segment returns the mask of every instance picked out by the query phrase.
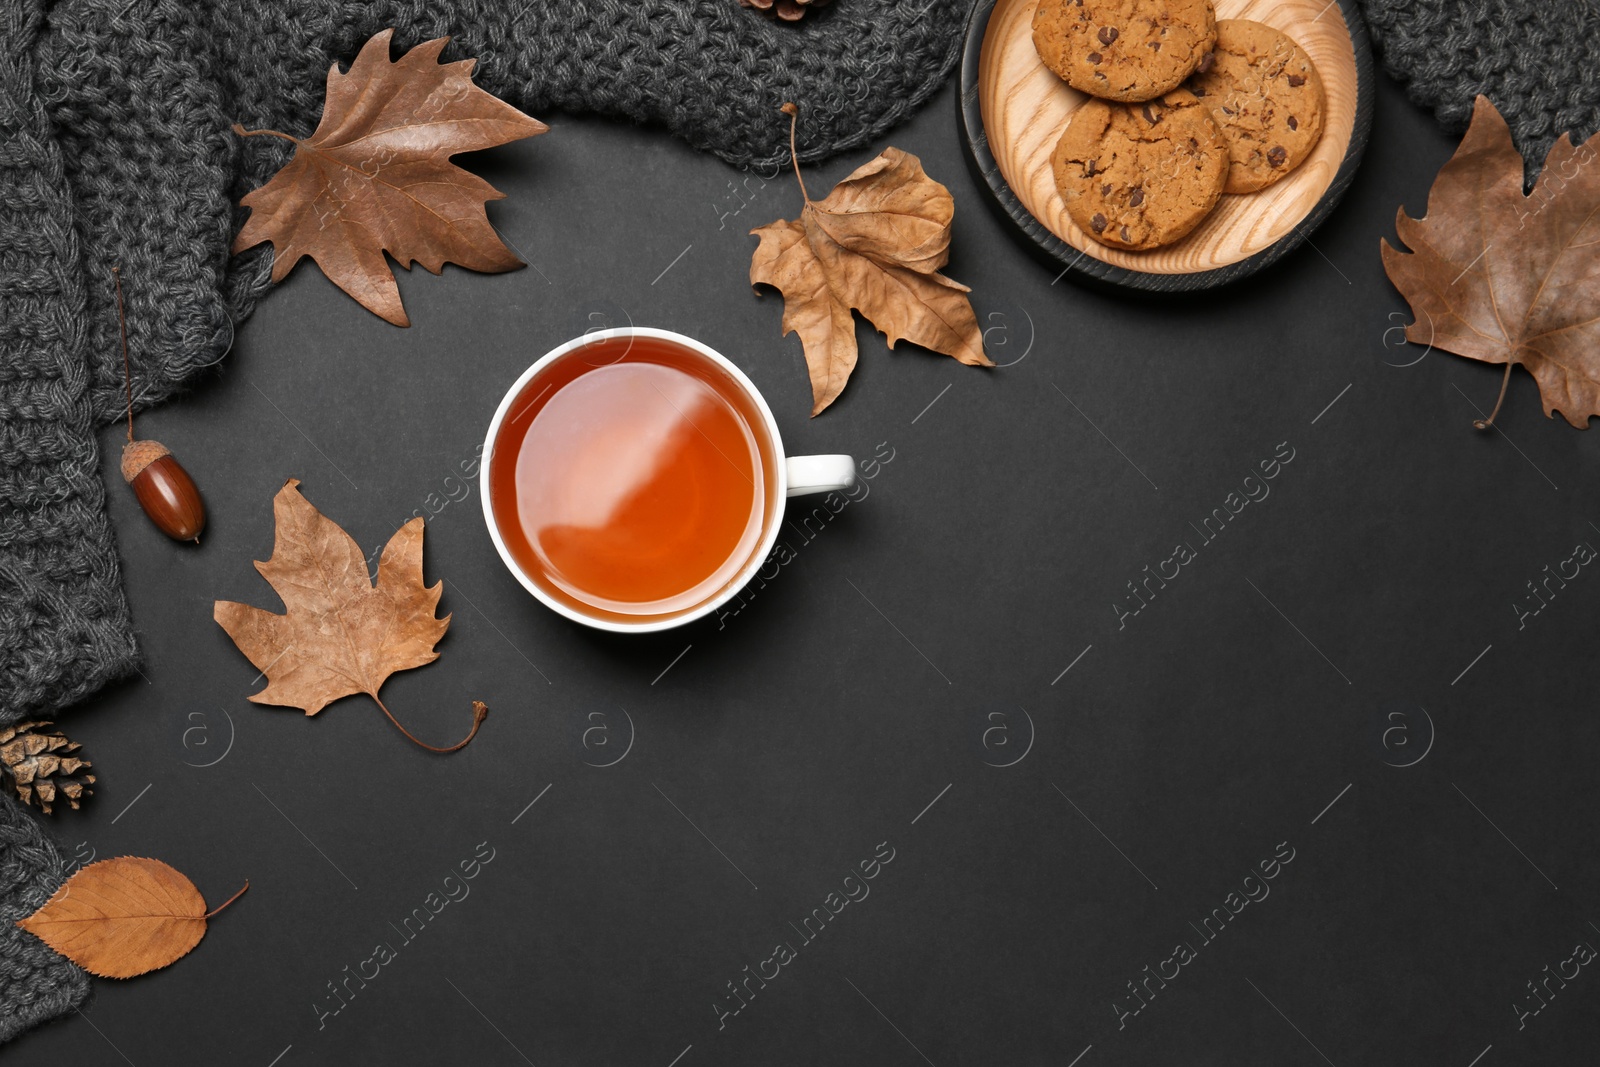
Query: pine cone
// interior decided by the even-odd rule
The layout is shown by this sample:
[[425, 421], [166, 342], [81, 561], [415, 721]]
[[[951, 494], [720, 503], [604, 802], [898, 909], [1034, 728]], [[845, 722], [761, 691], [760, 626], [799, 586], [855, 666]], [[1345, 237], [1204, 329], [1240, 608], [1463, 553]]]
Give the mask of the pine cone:
[[825, 8], [832, 0], [739, 0], [740, 5], [747, 8], [755, 8], [775, 15], [780, 19], [793, 22], [801, 20], [809, 9]]
[[90, 785], [96, 781], [94, 774], [84, 773], [92, 766], [89, 761], [70, 756], [81, 747], [59, 732], [47, 729], [54, 724], [47, 721], [31, 721], [0, 728], [0, 775], [24, 805], [35, 803], [46, 814], [51, 814], [58, 792], [66, 797], [72, 809], [78, 809], [80, 798], [93, 794]]

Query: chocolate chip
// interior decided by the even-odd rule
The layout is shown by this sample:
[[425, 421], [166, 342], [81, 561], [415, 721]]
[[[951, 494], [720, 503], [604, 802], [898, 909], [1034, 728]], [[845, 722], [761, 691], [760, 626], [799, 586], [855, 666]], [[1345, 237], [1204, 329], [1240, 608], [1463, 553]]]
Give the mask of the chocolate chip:
[[1202, 56], [1197, 65], [1196, 69], [1196, 73], [1205, 74], [1211, 70], [1215, 61], [1215, 57], [1213, 52], [1207, 52]]
[[1093, 64], [1097, 64], [1101, 63], [1103, 58], [1101, 54], [1097, 52], [1092, 52], [1088, 54], [1087, 59]]
[[1114, 185], [1107, 183], [1102, 186], [1102, 196], [1109, 197]]
[[1298, 130], [1298, 123], [1296, 118], [1292, 115], [1287, 118], [1287, 125], [1292, 130]]
[[1131, 243], [1131, 237], [1128, 227], [1124, 225], [1120, 230], [1120, 235], [1122, 242]]
[[1146, 122], [1153, 126], [1157, 124], [1161, 121], [1161, 116], [1157, 113], [1153, 112], [1149, 104], [1145, 104], [1142, 108], [1142, 113]]
[[1203, 88], [1195, 87], [1190, 91], [1198, 98], [1204, 98], [1207, 94]]
[[1281, 146], [1273, 146], [1266, 154], [1266, 158], [1269, 164], [1275, 168], [1283, 166], [1287, 158], [1287, 150]]
[[1290, 87], [1297, 88], [1305, 84], [1306, 78], [1300, 75], [1290, 74], [1288, 80]]
[[1091, 217], [1090, 224], [1096, 234], [1103, 233], [1107, 224], [1107, 220], [1102, 214], [1096, 213]]
[[1130, 194], [1128, 204], [1133, 207], [1139, 207], [1144, 201], [1144, 194], [1141, 188], [1135, 187]]
[[1100, 29], [1097, 34], [1098, 38], [1103, 45], [1110, 46], [1119, 36], [1119, 32], [1116, 27], [1106, 26]]
[[1097, 172], [1098, 159], [1087, 162], [1084, 174], [1085, 177], [1093, 177]]
[[1148, 44], [1154, 51], [1159, 52], [1161, 48], [1161, 41], [1153, 41]]

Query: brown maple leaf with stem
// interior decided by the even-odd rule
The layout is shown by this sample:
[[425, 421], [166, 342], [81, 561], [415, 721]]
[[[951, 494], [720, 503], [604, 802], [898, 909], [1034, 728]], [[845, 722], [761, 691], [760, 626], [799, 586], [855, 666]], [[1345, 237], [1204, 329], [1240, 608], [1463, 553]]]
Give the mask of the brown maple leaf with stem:
[[780, 220], [750, 232], [761, 240], [751, 262], [750, 281], [777, 287], [784, 296], [783, 334], [799, 333], [813, 387], [813, 417], [829, 406], [841, 393], [858, 359], [853, 310], [858, 310], [885, 335], [890, 349], [902, 338], [970, 365], [994, 366], [983, 352], [982, 332], [966, 294], [971, 289], [937, 272], [948, 262], [953, 200], [945, 187], [927, 176], [917, 158], [892, 146], [845, 178], [821, 201], [810, 200], [795, 155], [796, 104], [786, 102], [781, 109], [791, 118], [791, 156], [804, 204], [799, 220]]
[[298, 707], [310, 717], [340, 697], [366, 692], [407, 739], [433, 752], [452, 752], [472, 741], [488, 711], [486, 705], [475, 700], [473, 726], [464, 739], [444, 749], [421, 742], [400, 724], [379, 697], [379, 688], [392, 673], [437, 660], [436, 644], [447, 630], [451, 617], [434, 617], [443, 585], [424, 586], [422, 568], [423, 519], [414, 517], [396, 532], [381, 554], [376, 584], [369, 580], [364, 554], [352, 537], [302, 497], [297, 479], [289, 479], [274, 499], [276, 539], [272, 558], [254, 565], [281, 598], [287, 610], [281, 616], [246, 604], [218, 600], [213, 617], [268, 680], [267, 688], [248, 697], [253, 702]]
[[1409, 302], [1416, 320], [1406, 328], [1406, 339], [1506, 368], [1493, 413], [1473, 423], [1480, 430], [1492, 426], [1506, 395], [1512, 367], [1520, 363], [1537, 381], [1546, 417], [1558, 411], [1576, 428], [1586, 429], [1589, 417], [1600, 414], [1600, 166], [1593, 165], [1600, 152], [1600, 134], [1578, 147], [1565, 134], [1554, 144], [1530, 193], [1524, 194], [1525, 164], [1498, 109], [1479, 95], [1468, 130], [1454, 155], [1441, 169], [1429, 193], [1427, 215], [1413, 220], [1400, 208], [1395, 227], [1409, 254], [1382, 242], [1381, 252], [1387, 275]]
[[545, 132], [549, 127], [474, 85], [470, 76], [476, 61], [436, 62], [449, 37], [421, 43], [395, 61], [388, 59], [392, 29], [369, 38], [346, 73], [336, 64], [329, 69], [323, 115], [313, 135], [304, 139], [279, 131], [233, 128], [240, 136], [275, 136], [296, 144], [294, 156], [272, 179], [240, 200], [253, 211], [231, 248], [236, 253], [267, 240], [276, 246], [271, 280], [280, 282], [303, 256], [310, 256], [333, 282], [367, 308], [395, 325], [409, 326], [386, 252], [408, 269], [416, 261], [436, 275], [447, 261], [481, 272], [504, 272], [526, 265], [505, 246], [487, 219], [485, 202], [504, 196], [485, 181], [449, 162], [453, 154], [482, 150]]

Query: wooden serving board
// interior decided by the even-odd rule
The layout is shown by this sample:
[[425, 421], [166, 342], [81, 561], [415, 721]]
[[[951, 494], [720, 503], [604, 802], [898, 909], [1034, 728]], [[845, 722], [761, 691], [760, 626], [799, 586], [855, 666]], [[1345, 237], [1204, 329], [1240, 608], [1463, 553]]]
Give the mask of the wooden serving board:
[[1069, 217], [1051, 174], [1050, 155], [1074, 112], [1090, 98], [1063, 82], [1041, 62], [1032, 42], [1031, 23], [1038, 0], [980, 0], [973, 15], [963, 62], [961, 107], [970, 156], [1004, 210], [1042, 250], [1068, 269], [1124, 285], [1161, 290], [1204, 288], [1253, 273], [1303, 240], [1339, 198], [1359, 161], [1370, 127], [1372, 83], [1371, 50], [1354, 0], [1216, 0], [1217, 18], [1243, 18], [1265, 23], [1293, 38], [1316, 64], [1326, 90], [1325, 132], [1310, 158], [1287, 177], [1265, 190], [1247, 195], [1225, 195], [1213, 213], [1194, 231], [1175, 245], [1143, 252], [1108, 248], [1090, 239]]

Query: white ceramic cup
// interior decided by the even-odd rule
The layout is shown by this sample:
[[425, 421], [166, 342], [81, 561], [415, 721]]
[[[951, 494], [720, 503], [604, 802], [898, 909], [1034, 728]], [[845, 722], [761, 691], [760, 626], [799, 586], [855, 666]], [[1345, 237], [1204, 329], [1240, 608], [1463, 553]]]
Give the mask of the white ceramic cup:
[[[847, 454], [786, 457], [778, 427], [768, 405], [751, 380], [730, 360], [701, 342], [675, 332], [643, 327], [627, 327], [594, 331], [568, 341], [548, 352], [519, 376], [502, 398], [487, 429], [480, 468], [480, 491], [488, 532], [504, 564], [525, 588], [547, 607], [574, 621], [603, 630], [632, 633], [654, 632], [681, 626], [712, 613], [733, 598], [750, 581], [774, 547], [784, 515], [786, 497], [851, 489], [856, 481], [856, 463]], [[774, 457], [777, 486], [776, 499], [756, 548], [736, 575], [702, 604], [664, 616], [642, 615], [635, 618], [587, 612], [582, 607], [558, 598], [520, 567], [504, 542], [490, 489], [490, 474], [497, 435], [513, 404], [531, 380], [558, 361], [583, 357], [584, 350], [601, 341], [629, 337], [648, 338], [666, 342], [705, 359], [726, 374], [741, 389], [760, 416], [760, 424], [749, 427], [753, 433], [763, 436]]]

